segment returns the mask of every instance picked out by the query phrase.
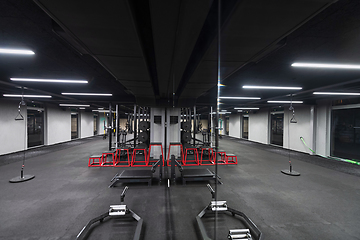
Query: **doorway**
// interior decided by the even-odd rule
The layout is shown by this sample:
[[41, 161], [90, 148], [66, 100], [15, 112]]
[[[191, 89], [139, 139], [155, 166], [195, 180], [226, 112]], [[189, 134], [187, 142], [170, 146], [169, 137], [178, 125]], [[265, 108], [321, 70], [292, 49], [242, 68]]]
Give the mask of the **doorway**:
[[248, 123], [249, 117], [247, 116], [243, 116], [242, 121], [242, 138], [248, 139]]
[[76, 113], [71, 113], [71, 139], [75, 139], [78, 138], [78, 114]]
[[284, 113], [275, 113], [277, 114], [271, 113], [271, 126], [270, 143], [275, 145], [282, 146], [283, 146], [283, 129], [284, 125], [283, 123], [284, 117]]
[[27, 113], [27, 122], [28, 142], [28, 147], [32, 147], [37, 146], [44, 145], [44, 114], [43, 110], [29, 110], [28, 108]]

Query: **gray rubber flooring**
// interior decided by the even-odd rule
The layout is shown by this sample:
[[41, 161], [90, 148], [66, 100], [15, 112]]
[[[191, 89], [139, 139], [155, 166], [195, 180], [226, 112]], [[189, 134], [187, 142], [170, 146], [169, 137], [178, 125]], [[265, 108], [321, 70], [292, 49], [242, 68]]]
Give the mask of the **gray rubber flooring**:
[[[220, 148], [238, 156], [238, 165], [217, 166], [223, 185], [218, 186], [218, 200], [227, 200], [229, 206], [247, 214], [260, 229], [265, 239], [359, 239], [360, 233], [360, 196], [359, 165], [345, 166], [353, 171], [343, 171], [343, 164], [332, 161], [330, 169], [325, 163], [318, 164], [319, 157], [294, 153], [291, 157], [294, 170], [300, 172], [302, 176], [296, 177], [281, 174], [280, 170], [288, 168], [288, 154], [280, 148], [253, 144], [223, 137], [220, 142]], [[33, 180], [22, 183], [8, 183], [10, 179], [20, 174], [21, 162], [12, 160], [0, 166], [0, 239], [32, 239], [74, 239], [89, 220], [108, 211], [110, 205], [119, 204], [121, 191], [125, 185], [120, 183], [114, 188], [108, 188], [111, 178], [125, 168], [87, 168], [88, 156], [100, 153], [107, 150], [108, 141], [98, 137], [63, 146], [50, 147], [51, 151], [44, 150], [42, 154], [27, 155], [25, 173], [37, 176]], [[146, 183], [131, 183], [125, 198], [126, 205], [144, 219], [144, 240], [199, 239], [195, 223], [195, 216], [211, 201], [211, 196], [206, 186], [207, 182], [190, 183], [185, 186], [172, 183], [168, 189], [167, 181], [148, 187]], [[134, 221], [117, 221], [109, 220], [95, 227], [88, 239], [132, 239]], [[233, 220], [225, 220], [220, 216], [218, 223], [219, 229], [217, 239], [226, 239], [224, 232], [233, 227], [225, 224], [234, 224]], [[206, 224], [212, 232], [211, 219]], [[215, 170], [212, 165], [209, 170]]]

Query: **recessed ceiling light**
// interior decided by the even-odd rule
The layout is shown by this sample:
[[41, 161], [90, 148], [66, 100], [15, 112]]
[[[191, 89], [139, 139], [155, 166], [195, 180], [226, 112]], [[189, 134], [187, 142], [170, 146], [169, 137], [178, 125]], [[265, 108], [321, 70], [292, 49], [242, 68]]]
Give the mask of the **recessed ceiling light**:
[[18, 49], [8, 49], [0, 48], [0, 53], [10, 54], [25, 55], [32, 55], [36, 54], [34, 52], [30, 50]]
[[250, 99], [248, 100], [253, 99], [262, 99], [259, 97], [218, 97], [221, 99]]
[[70, 95], [85, 96], [112, 96], [112, 94], [104, 93], [62, 93], [62, 95]]
[[59, 106], [64, 107], [90, 107], [90, 105], [86, 105], [76, 104], [59, 104]]
[[33, 98], [52, 98], [52, 96], [48, 95], [27, 95], [11, 94], [3, 94], [4, 97], [18, 97]]
[[360, 95], [360, 93], [352, 93], [336, 92], [313, 92], [313, 94], [317, 94], [328, 95]]
[[249, 85], [245, 85], [241, 88], [250, 89], [269, 89], [286, 90], [300, 90], [303, 88], [301, 87], [290, 87], [274, 86], [259, 86]]
[[[221, 111], [221, 112], [218, 113], [220, 114], [231, 114], [231, 112], [225, 112]], [[212, 114], [216, 114], [216, 112], [212, 112]]]
[[88, 81], [86, 80], [74, 80], [56, 79], [42, 79], [24, 78], [10, 78], [10, 80], [14, 81], [18, 81], [35, 82], [44, 82], [61, 83], [88, 83]]
[[106, 113], [111, 112], [108, 110], [98, 110], [94, 109], [96, 110], [92, 110], [93, 112]]
[[315, 68], [324, 68], [341, 69], [360, 69], [360, 65], [344, 64], [333, 64], [315, 63], [304, 63], [298, 62], [300, 63], [294, 63], [290, 66], [296, 67], [300, 67]]
[[269, 103], [293, 103], [300, 104], [304, 102], [302, 101], [266, 101]]
[[260, 108], [256, 107], [236, 107], [233, 109], [246, 110], [257, 110]]

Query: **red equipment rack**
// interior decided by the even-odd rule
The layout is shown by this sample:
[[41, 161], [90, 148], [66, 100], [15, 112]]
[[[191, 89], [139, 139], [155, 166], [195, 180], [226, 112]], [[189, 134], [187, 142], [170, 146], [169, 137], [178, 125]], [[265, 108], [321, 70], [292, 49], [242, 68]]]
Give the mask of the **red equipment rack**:
[[[106, 151], [108, 152], [103, 152], [102, 155], [102, 161], [101, 166], [104, 167], [113, 167], [115, 162], [114, 159], [114, 151]], [[111, 161], [109, 161], [107, 160], [108, 156], [111, 156]]]
[[184, 159], [183, 148], [182, 144], [178, 142], [170, 142], [168, 155], [167, 158], [167, 165], [170, 166], [170, 157], [171, 147], [179, 146], [181, 151], [181, 161], [182, 163]]
[[[88, 167], [101, 167], [102, 160], [102, 156], [100, 155], [93, 155], [89, 157], [89, 160]], [[96, 161], [97, 160], [99, 161]]]
[[[120, 149], [116, 149], [115, 156], [115, 160], [114, 167], [129, 167], [131, 164], [129, 150], [128, 148], [118, 148]], [[122, 151], [123, 153], [124, 151], [127, 156], [127, 160], [125, 160], [121, 161], [121, 155]]]
[[158, 162], [157, 161], [157, 160], [150, 161], [150, 154], [152, 146], [160, 146], [161, 148], [161, 154], [163, 161], [163, 167], [164, 165], [164, 161], [165, 163], [164, 157], [162, 143], [158, 142], [152, 142], [151, 144], [150, 142], [149, 149], [147, 156], [147, 160], [149, 164], [154, 163]]

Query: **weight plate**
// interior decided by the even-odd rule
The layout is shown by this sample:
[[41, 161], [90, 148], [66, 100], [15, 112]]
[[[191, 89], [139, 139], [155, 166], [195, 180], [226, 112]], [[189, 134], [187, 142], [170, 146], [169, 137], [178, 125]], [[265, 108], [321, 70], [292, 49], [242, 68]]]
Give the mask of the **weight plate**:
[[181, 128], [186, 131], [191, 131], [191, 125], [190, 121], [188, 122], [181, 122]]
[[149, 137], [149, 136], [147, 132], [140, 132], [138, 136], [138, 140], [142, 142], [144, 142], [148, 141]]
[[150, 127], [150, 122], [144, 121], [140, 121], [138, 126], [139, 130], [145, 131], [149, 129]]
[[182, 132], [182, 141], [185, 142], [189, 142], [191, 139], [191, 133], [189, 132]]

